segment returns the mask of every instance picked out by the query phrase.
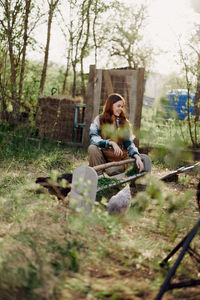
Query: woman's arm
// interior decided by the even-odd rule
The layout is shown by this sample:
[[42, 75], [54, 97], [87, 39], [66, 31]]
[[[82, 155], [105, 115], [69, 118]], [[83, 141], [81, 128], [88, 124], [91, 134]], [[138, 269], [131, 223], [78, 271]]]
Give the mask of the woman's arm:
[[120, 148], [117, 143], [113, 141], [109, 141], [109, 145], [111, 145], [114, 151], [114, 153], [116, 156], [120, 156], [123, 155], [123, 152]]
[[116, 156], [119, 156], [123, 154], [123, 152], [120, 148], [117, 143], [108, 139], [106, 140], [101, 137], [101, 135], [99, 123], [99, 116], [97, 116], [92, 123], [90, 127], [90, 140], [91, 144], [93, 144], [101, 148], [107, 149], [111, 147], [112, 147]]
[[140, 156], [137, 154], [136, 154], [132, 157], [134, 157], [136, 161], [136, 165], [139, 170], [139, 172], [142, 172], [144, 168], [144, 166]]
[[138, 149], [135, 145], [133, 141], [133, 137], [131, 125], [130, 125], [128, 121], [128, 132], [129, 132], [125, 138], [123, 142], [124, 148], [128, 150], [129, 157], [131, 158], [135, 158], [136, 160], [136, 165], [138, 168], [140, 173], [144, 168], [144, 166], [138, 151]]
[[135, 145], [133, 141], [133, 138], [132, 127], [128, 120], [126, 124], [126, 126], [124, 132], [124, 134], [123, 145], [126, 150], [128, 150], [128, 153], [130, 158], [134, 157], [135, 154], [138, 154], [139, 155], [138, 149]]

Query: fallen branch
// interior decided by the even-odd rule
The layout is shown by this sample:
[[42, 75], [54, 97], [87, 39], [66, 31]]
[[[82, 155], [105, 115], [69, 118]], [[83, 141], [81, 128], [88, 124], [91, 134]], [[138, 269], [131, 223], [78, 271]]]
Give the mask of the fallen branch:
[[93, 167], [93, 168], [96, 172], [107, 169], [107, 168], [115, 166], [118, 166], [130, 163], [134, 163], [135, 161], [135, 159], [126, 159], [128, 160], [117, 161], [115, 162], [111, 162], [103, 164], [96, 166]]

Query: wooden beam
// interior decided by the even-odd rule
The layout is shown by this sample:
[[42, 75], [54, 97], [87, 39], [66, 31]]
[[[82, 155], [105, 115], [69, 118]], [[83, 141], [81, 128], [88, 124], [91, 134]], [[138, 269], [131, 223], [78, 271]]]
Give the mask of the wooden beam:
[[94, 100], [93, 104], [94, 106], [93, 111], [92, 118], [91, 122], [99, 113], [100, 103], [101, 94], [102, 80], [102, 71], [103, 70], [100, 69], [96, 70], [96, 78], [94, 86]]
[[109, 70], [103, 70], [104, 81], [106, 90], [108, 95], [112, 93], [113, 93], [113, 88], [111, 79], [110, 72]]
[[139, 132], [141, 124], [142, 112], [143, 103], [144, 87], [144, 68], [140, 68], [139, 70], [138, 68], [137, 78], [136, 83], [137, 81], [137, 95], [135, 104], [134, 117], [134, 127], [136, 134], [136, 139], [135, 143], [138, 148], [139, 146]]
[[129, 116], [129, 120], [134, 127], [135, 123], [135, 118], [137, 107], [136, 108], [137, 94], [137, 76], [138, 78], [137, 74], [138, 70], [134, 72], [132, 72], [132, 86], [130, 94], [130, 101], [129, 105], [130, 109]]
[[113, 76], [111, 75], [118, 76], [133, 76], [134, 73], [137, 73], [137, 70], [127, 69], [120, 70], [118, 69], [112, 69], [110, 70], [109, 71], [110, 75]]
[[117, 166], [119, 166], [131, 163], [135, 163], [135, 159], [133, 158], [131, 159], [130, 159], [119, 161], [110, 162], [103, 164], [95, 166], [92, 168], [97, 172], [101, 170], [104, 170], [110, 167]]
[[92, 119], [93, 115], [94, 103], [94, 86], [96, 79], [96, 66], [94, 65], [90, 65], [89, 77], [88, 82], [88, 91], [86, 99], [86, 105], [85, 118], [84, 123], [85, 121], [85, 127], [83, 130], [83, 145], [86, 149], [88, 147], [90, 143], [89, 136], [89, 129]]

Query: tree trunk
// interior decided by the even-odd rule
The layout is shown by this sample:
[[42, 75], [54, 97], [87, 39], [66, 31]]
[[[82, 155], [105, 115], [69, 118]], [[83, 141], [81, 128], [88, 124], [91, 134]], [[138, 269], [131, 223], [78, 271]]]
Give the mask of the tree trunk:
[[66, 71], [65, 71], [63, 83], [62, 90], [62, 94], [65, 94], [67, 89], [67, 81], [69, 73], [70, 67], [70, 62], [71, 50], [70, 47], [68, 51], [67, 64]]
[[200, 55], [199, 53], [198, 58], [197, 75], [197, 83], [195, 97], [194, 109], [195, 121], [197, 122], [199, 120], [200, 112]]
[[95, 64], [97, 67], [97, 49], [98, 49], [96, 36], [96, 32], [95, 28], [96, 29], [97, 13], [97, 1], [99, 0], [95, 0], [94, 7], [94, 17], [92, 26], [93, 38], [94, 43], [95, 59]]
[[88, 45], [88, 41], [90, 32], [90, 9], [92, 2], [91, 0], [88, 0], [87, 10], [86, 14], [87, 26], [87, 30], [85, 34], [86, 35], [84, 43], [81, 49], [81, 93], [84, 99], [85, 99], [86, 94], [85, 87], [84, 73], [83, 66], [83, 60], [85, 56], [85, 52]]
[[200, 54], [198, 54], [198, 58], [197, 73], [197, 80], [196, 89], [194, 105], [194, 132], [195, 138], [194, 136], [195, 142], [195, 146], [198, 147], [198, 141], [197, 128], [197, 124], [199, 119], [200, 113]]
[[73, 71], [73, 79], [72, 94], [73, 99], [76, 95], [76, 76], [77, 78], [76, 74], [77, 76], [76, 71], [76, 63], [74, 62], [72, 63]]
[[[83, 0], [81, 7], [81, 23], [80, 30], [78, 34], [77, 40], [75, 46], [75, 54], [73, 58], [73, 49], [72, 52], [72, 59], [71, 59], [73, 70], [73, 82], [72, 93], [72, 97], [75, 97], [76, 93], [76, 89], [77, 83], [76, 84], [77, 74], [76, 67], [79, 60], [78, 55], [78, 51], [80, 47], [80, 44], [83, 33], [85, 20], [85, 5], [87, 1], [88, 0]], [[72, 48], [74, 48], [73, 45]], [[81, 54], [80, 55], [81, 57]]]
[[[13, 28], [15, 24], [17, 14], [14, 7], [14, 11], [12, 13], [10, 7], [10, 4], [8, 0], [6, 0], [5, 3], [5, 11], [7, 19], [7, 32], [8, 46], [10, 62], [10, 77], [11, 91], [11, 95], [12, 99], [11, 100], [13, 108], [14, 117], [17, 121], [19, 117], [20, 106], [18, 102], [17, 95], [17, 79], [16, 81], [17, 75], [17, 70], [16, 72], [17, 66], [15, 60], [15, 58], [13, 46]], [[13, 14], [11, 18], [11, 13]], [[11, 23], [12, 20], [12, 25]]]
[[26, 3], [25, 15], [24, 22], [24, 27], [23, 44], [22, 55], [21, 68], [20, 75], [19, 88], [19, 92], [18, 96], [20, 102], [21, 100], [23, 88], [23, 82], [24, 78], [25, 66], [26, 53], [28, 37], [28, 22], [30, 11], [31, 0], [27, 0]]
[[7, 51], [5, 51], [5, 53], [3, 55], [2, 62], [0, 62], [0, 79], [1, 95], [2, 104], [1, 115], [1, 120], [8, 121], [8, 116], [6, 104], [5, 99], [5, 84], [6, 68], [7, 55]]
[[84, 75], [83, 62], [83, 58], [81, 58], [81, 94], [84, 99], [85, 99], [86, 95], [86, 91], [85, 84]]
[[39, 94], [42, 94], [43, 92], [46, 79], [47, 67], [48, 63], [49, 51], [50, 41], [51, 33], [51, 29], [53, 17], [54, 12], [57, 5], [59, 1], [60, 0], [56, 0], [54, 3], [53, 0], [52, 0], [51, 1], [49, 4], [48, 20], [47, 35], [47, 39], [45, 49], [44, 61], [43, 66], [41, 77], [39, 90]]

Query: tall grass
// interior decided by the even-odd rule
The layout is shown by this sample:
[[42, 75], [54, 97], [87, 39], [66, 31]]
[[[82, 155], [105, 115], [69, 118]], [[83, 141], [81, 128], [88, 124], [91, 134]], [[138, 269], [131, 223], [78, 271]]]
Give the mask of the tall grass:
[[[179, 120], [174, 116], [166, 118], [164, 111], [160, 111], [155, 108], [151, 109], [147, 109], [143, 108], [142, 122], [141, 123], [140, 140], [141, 144], [148, 146], [156, 147], [159, 146], [163, 146], [168, 147], [176, 142], [182, 145], [182, 149], [192, 145], [190, 137], [188, 125], [186, 120]], [[200, 140], [200, 120], [197, 124], [197, 135]]]

